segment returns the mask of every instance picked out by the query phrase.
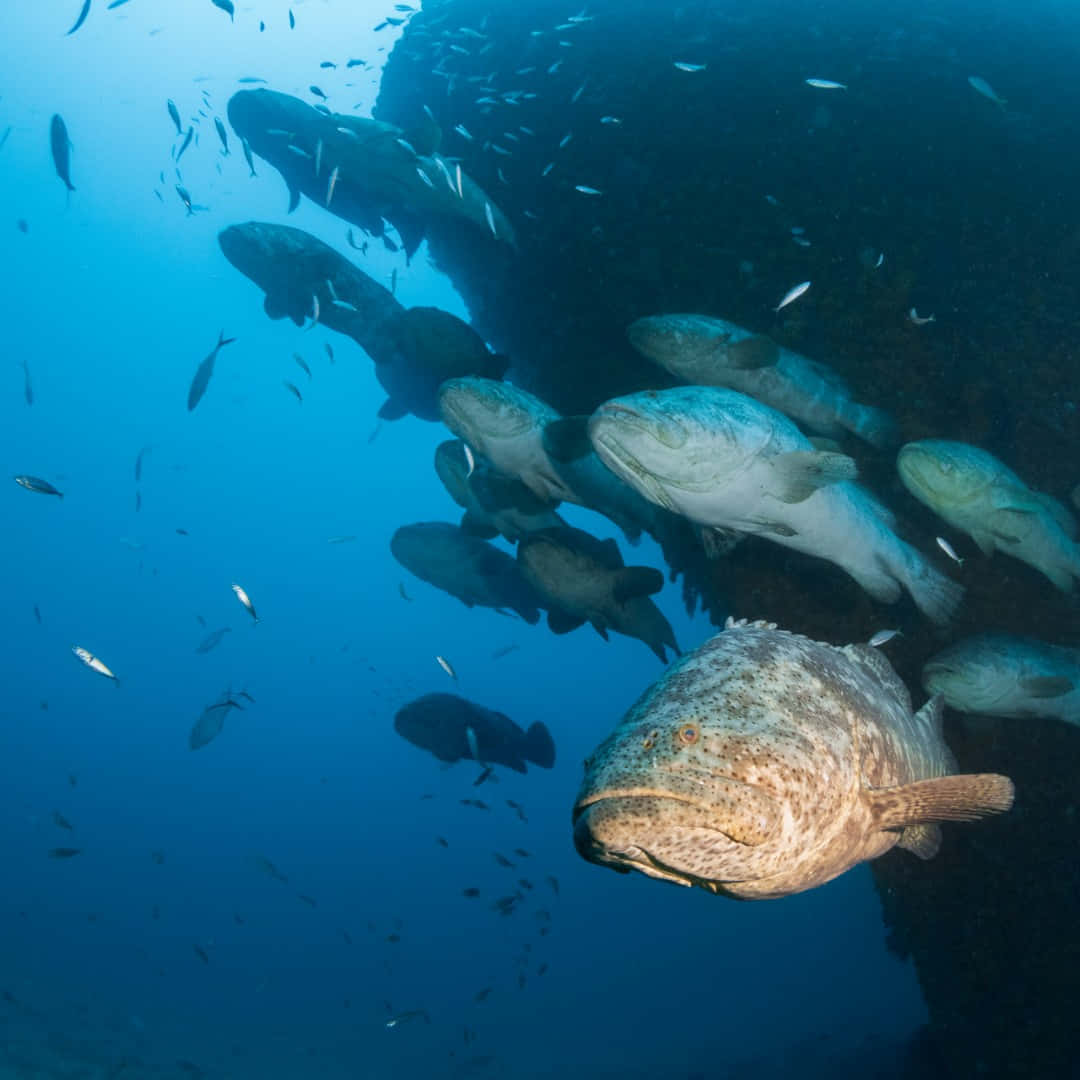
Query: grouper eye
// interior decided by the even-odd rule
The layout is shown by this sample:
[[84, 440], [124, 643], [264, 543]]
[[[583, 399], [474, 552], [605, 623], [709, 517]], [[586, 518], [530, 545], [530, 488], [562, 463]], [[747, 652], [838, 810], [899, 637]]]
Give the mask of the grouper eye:
[[697, 724], [693, 723], [688, 723], [681, 726], [679, 733], [679, 737], [682, 742], [687, 745], [693, 745], [700, 739], [700, 730]]

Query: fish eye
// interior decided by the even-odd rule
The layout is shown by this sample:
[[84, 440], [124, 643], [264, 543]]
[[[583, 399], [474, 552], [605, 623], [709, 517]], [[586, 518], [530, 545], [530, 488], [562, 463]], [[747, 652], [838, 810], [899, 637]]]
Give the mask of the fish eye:
[[679, 739], [686, 745], [693, 745], [700, 739], [700, 730], [697, 724], [690, 722], [682, 725], [679, 730]]

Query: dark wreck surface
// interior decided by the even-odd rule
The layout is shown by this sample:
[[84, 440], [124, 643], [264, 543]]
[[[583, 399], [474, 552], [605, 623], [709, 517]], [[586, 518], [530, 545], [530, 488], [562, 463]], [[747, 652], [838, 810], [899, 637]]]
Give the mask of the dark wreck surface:
[[[475, 329], [512, 360], [510, 377], [566, 413], [586, 413], [613, 395], [673, 384], [671, 378], [631, 350], [624, 329], [641, 315], [698, 311], [730, 320], [837, 369], [858, 399], [891, 412], [906, 440], [933, 437], [970, 441], [995, 453], [1031, 485], [1064, 501], [1080, 479], [1080, 277], [1074, 270], [1080, 250], [1079, 162], [1069, 134], [1080, 100], [1064, 41], [1073, 39], [1052, 13], [995, 4], [974, 24], [965, 12], [938, 6], [922, 15], [908, 4], [822, 4], [793, 18], [791, 6], [594, 0], [583, 22], [567, 23], [581, 5], [445, 0], [414, 17], [386, 68], [376, 117], [409, 128], [429, 108], [443, 131], [442, 154], [457, 157], [514, 223], [519, 249], [493, 251], [449, 225], [428, 233], [429, 253], [464, 295]], [[1007, 771], [1017, 783], [1017, 808], [1004, 819], [967, 831], [947, 828], [943, 853], [928, 864], [894, 852], [874, 866], [893, 941], [916, 962], [932, 1014], [931, 1035], [953, 1075], [1068, 1075], [1077, 1052], [1080, 981], [1074, 780], [1080, 773], [1080, 731], [1056, 721], [969, 721], [950, 714], [947, 734], [964, 771]], [[710, 570], [724, 608], [833, 642], [864, 640], [885, 625], [903, 629], [888, 654], [920, 702], [920, 667], [930, 655], [960, 636], [993, 629], [1080, 646], [1077, 604], [1030, 568], [999, 554], [987, 560], [962, 536], [963, 567], [949, 564], [933, 544], [945, 526], [903, 491], [892, 452], [847, 444], [867, 485], [898, 513], [901, 532], [968, 588], [964, 609], [948, 632], [931, 628], [909, 605], [877, 605], [840, 571], [763, 541], [747, 540]], [[989, 76], [1010, 103], [1000, 108], [968, 86], [971, 74]], [[810, 292], [780, 313], [773, 310], [791, 285], [810, 280]], [[844, 81], [847, 91], [818, 91], [804, 84], [810, 76]], [[936, 321], [916, 326], [911, 309]]]

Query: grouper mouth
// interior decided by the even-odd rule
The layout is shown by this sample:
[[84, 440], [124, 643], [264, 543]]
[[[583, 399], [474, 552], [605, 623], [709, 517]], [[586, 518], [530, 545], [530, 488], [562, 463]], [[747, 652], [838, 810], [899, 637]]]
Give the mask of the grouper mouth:
[[[573, 810], [574, 848], [587, 861], [625, 873], [636, 870], [650, 877], [689, 887], [700, 887], [712, 892], [720, 892], [724, 883], [703, 878], [666, 861], [649, 848], [649, 829], [668, 838], [680, 831], [693, 831], [696, 835], [707, 834], [694, 842], [699, 846], [736, 848], [740, 845], [718, 824], [715, 812], [687, 799], [657, 793], [646, 795], [600, 794], [580, 801]], [[606, 839], [604, 834], [613, 832], [619, 839]]]

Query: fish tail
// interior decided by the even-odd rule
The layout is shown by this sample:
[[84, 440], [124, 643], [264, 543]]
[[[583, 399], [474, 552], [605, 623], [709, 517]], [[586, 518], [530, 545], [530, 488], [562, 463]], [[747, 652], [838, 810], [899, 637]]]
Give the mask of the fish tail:
[[938, 625], [944, 625], [949, 622], [962, 602], [964, 590], [962, 586], [945, 575], [916, 553], [917, 563], [914, 572], [906, 576], [905, 583], [916, 605], [922, 613]]
[[523, 755], [526, 759], [543, 768], [553, 768], [555, 760], [555, 744], [547, 727], [541, 722], [537, 721], [530, 726], [525, 735]]
[[229, 344], [233, 343], [237, 340], [235, 337], [227, 338], [224, 335], [224, 330], [219, 332], [218, 347], [219, 349]]

